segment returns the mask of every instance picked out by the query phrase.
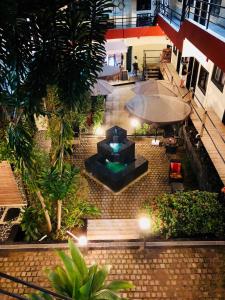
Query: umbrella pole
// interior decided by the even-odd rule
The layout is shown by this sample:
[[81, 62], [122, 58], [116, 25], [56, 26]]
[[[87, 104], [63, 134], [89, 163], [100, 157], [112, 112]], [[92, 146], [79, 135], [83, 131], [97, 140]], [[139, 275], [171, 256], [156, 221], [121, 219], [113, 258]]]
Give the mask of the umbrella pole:
[[156, 128], [155, 133], [155, 142], [156, 142], [158, 134], [158, 128]]

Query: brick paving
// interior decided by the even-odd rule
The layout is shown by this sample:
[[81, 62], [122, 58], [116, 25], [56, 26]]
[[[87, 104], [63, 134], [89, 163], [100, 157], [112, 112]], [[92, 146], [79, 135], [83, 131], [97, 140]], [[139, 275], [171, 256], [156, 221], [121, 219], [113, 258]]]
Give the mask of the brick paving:
[[[225, 247], [214, 247], [196, 248], [162, 248], [146, 249], [145, 252], [140, 252], [135, 249], [121, 249], [89, 250], [85, 257], [89, 264], [96, 262], [102, 265], [112, 265], [109, 280], [118, 279], [131, 280], [135, 285], [135, 289], [122, 294], [130, 299], [135, 300], [166, 299], [170, 300], [175, 299], [183, 300], [190, 299], [196, 300], [200, 299], [209, 300], [225, 299]], [[45, 269], [60, 263], [54, 251], [45, 250], [40, 252], [34, 251], [17, 252], [9, 251], [6, 253], [0, 252], [0, 270], [9, 274], [39, 285], [43, 287], [50, 288], [48, 281], [44, 272]], [[20, 285], [10, 283], [6, 280], [0, 279], [0, 287], [20, 294], [30, 292]], [[1, 300], [10, 299], [0, 295]]]
[[[99, 209], [100, 207], [102, 213], [100, 217], [103, 218], [135, 218], [137, 215], [139, 210], [143, 205], [146, 200], [162, 193], [170, 192], [170, 187], [168, 181], [168, 167], [169, 165], [167, 156], [166, 156], [164, 147], [151, 146], [151, 138], [135, 139], [136, 147], [136, 153], [145, 157], [149, 162], [149, 172], [145, 176], [117, 195], [113, 193], [94, 180], [87, 177], [90, 189], [89, 201], [95, 204]], [[93, 138], [83, 138], [80, 146], [76, 145], [75, 148], [74, 163], [82, 169], [84, 166], [84, 160], [97, 152], [96, 145], [97, 142], [103, 139]]]

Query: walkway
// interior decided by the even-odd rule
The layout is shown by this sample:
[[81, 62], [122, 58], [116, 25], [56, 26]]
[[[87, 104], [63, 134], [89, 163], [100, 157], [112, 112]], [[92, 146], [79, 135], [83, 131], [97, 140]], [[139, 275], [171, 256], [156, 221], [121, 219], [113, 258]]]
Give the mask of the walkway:
[[[205, 129], [203, 130], [203, 134], [201, 140], [213, 163], [222, 181], [225, 186], [225, 127], [219, 118], [211, 108], [207, 112], [207, 116], [205, 120]], [[202, 123], [204, 123], [204, 109], [196, 105], [196, 103], [192, 100], [193, 113], [191, 115], [191, 119], [197, 131], [201, 134], [202, 127]], [[180, 79], [172, 64], [168, 64], [164, 67], [166, 72], [163, 72], [168, 74], [168, 79], [171, 79], [171, 76], [173, 76], [174, 84], [176, 84], [175, 90], [179, 90], [179, 95], [185, 95], [188, 91], [187, 89], [183, 89], [178, 87], [179, 85]], [[183, 100], [189, 100], [190, 95], [189, 95]]]
[[[191, 248], [158, 248], [146, 249], [145, 252], [134, 249], [117, 249], [89, 250], [85, 257], [89, 264], [95, 262], [103, 265], [107, 264], [112, 266], [108, 280], [118, 279], [129, 280], [135, 284], [135, 289], [122, 295], [132, 300], [160, 300], [164, 299], [169, 300], [225, 300], [225, 251], [224, 247], [217, 247], [197, 248], [193, 247]], [[0, 250], [0, 269], [1, 271], [39, 285], [43, 287], [50, 288], [49, 283], [44, 272], [45, 268], [50, 268], [60, 263], [55, 252], [51, 250], [47, 251], [25, 251], [17, 252], [9, 251], [4, 253]], [[13, 284], [3, 279], [0, 282], [1, 288], [21, 294], [26, 293], [30, 291], [17, 284]], [[0, 300], [10, 299], [1, 295]]]
[[[108, 190], [103, 185], [98, 183], [94, 180], [87, 177], [90, 189], [89, 200], [91, 202], [101, 209], [101, 219], [128, 219], [136, 218], [144, 203], [148, 200], [150, 201], [153, 197], [162, 193], [170, 192], [170, 186], [168, 182], [168, 172], [169, 164], [167, 156], [166, 156], [164, 147], [152, 146], [150, 138], [141, 138], [135, 140], [136, 146], [136, 153], [144, 156], [149, 162], [149, 172], [126, 189], [120, 193], [115, 194]], [[76, 145], [75, 148], [74, 164], [84, 169], [84, 160], [97, 152], [96, 143], [103, 138], [83, 138], [80, 145]]]

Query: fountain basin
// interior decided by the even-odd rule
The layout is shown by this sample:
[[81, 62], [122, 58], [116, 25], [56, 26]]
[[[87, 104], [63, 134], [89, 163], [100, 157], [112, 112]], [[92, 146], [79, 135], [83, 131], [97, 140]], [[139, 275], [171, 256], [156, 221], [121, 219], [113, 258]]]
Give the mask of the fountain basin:
[[97, 153], [89, 158], [85, 162], [85, 168], [89, 173], [111, 189], [112, 191], [117, 192], [144, 173], [148, 170], [148, 162], [145, 158], [141, 156], [137, 156], [133, 161], [128, 164], [121, 163], [112, 165], [112, 161], [110, 165], [106, 163], [98, 160], [100, 159]]

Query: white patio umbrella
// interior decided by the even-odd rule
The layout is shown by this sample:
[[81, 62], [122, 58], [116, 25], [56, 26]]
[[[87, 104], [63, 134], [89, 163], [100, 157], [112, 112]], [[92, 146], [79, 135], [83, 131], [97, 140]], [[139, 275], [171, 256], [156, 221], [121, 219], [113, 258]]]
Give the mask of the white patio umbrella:
[[100, 73], [99, 71], [98, 78], [102, 78], [114, 76], [120, 73], [120, 68], [116, 66], [112, 66], [104, 65], [102, 70]]
[[108, 83], [108, 82], [104, 80], [98, 79], [97, 81], [91, 89], [91, 94], [92, 96], [96, 96], [101, 95], [106, 96], [112, 93], [114, 88], [113, 87], [113, 86]]
[[131, 99], [125, 106], [128, 111], [133, 115], [141, 119], [147, 123], [153, 123], [159, 126], [165, 126], [163, 125], [178, 123], [185, 120], [191, 112], [191, 108], [188, 104], [183, 102], [176, 97], [161, 95], [143, 96], [145, 95], [137, 95]]
[[164, 80], [159, 80], [152, 79], [142, 82], [138, 82], [136, 83], [134, 88], [131, 90], [137, 94], [138, 94], [147, 96], [159, 94], [162, 95], [173, 96], [177, 96], [177, 94], [172, 90], [171, 83], [168, 82]]

